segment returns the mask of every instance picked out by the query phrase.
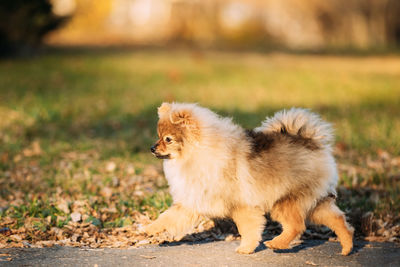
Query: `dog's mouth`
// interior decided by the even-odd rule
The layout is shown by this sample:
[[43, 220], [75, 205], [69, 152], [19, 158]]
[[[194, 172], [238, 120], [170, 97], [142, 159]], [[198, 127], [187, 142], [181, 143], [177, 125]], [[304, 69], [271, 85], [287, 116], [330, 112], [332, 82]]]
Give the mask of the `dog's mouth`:
[[157, 153], [153, 153], [153, 155], [157, 157], [159, 159], [170, 159], [170, 154], [162, 155]]

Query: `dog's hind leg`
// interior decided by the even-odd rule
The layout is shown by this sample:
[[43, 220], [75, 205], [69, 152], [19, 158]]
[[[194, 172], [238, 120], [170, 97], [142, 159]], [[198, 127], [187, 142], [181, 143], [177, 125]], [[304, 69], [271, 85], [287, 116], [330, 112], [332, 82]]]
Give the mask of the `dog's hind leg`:
[[273, 239], [269, 241], [263, 242], [266, 246], [272, 249], [285, 249], [290, 248], [290, 243], [297, 237], [305, 230], [305, 219], [302, 211], [298, 203], [295, 199], [290, 198], [286, 198], [277, 202], [273, 207], [271, 213], [271, 218], [281, 223], [283, 230], [281, 234]]
[[264, 228], [266, 220], [264, 216], [264, 211], [258, 208], [246, 207], [241, 207], [235, 209], [232, 213], [232, 218], [236, 225], [241, 236], [241, 241], [240, 245], [236, 250], [236, 252], [244, 254], [249, 254], [254, 252], [262, 238], [262, 232]]
[[340, 241], [342, 248], [342, 255], [347, 255], [351, 252], [353, 245], [353, 235], [354, 229], [347, 223], [343, 212], [337, 207], [332, 198], [328, 198], [317, 205], [311, 213], [309, 217], [310, 221], [316, 224], [320, 224], [325, 225], [334, 231], [338, 237]]

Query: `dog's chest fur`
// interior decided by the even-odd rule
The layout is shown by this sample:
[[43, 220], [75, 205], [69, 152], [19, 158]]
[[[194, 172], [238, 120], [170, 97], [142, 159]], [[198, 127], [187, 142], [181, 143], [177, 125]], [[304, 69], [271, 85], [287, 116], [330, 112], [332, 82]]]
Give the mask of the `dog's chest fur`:
[[182, 205], [195, 211], [200, 214], [211, 217], [223, 217], [227, 215], [229, 206], [225, 199], [229, 199], [228, 194], [232, 194], [232, 191], [227, 183], [224, 182], [224, 179], [219, 162], [197, 162], [190, 165], [181, 163], [174, 160], [166, 160], [164, 163], [164, 171], [170, 187], [170, 191], [173, 197], [174, 202]]

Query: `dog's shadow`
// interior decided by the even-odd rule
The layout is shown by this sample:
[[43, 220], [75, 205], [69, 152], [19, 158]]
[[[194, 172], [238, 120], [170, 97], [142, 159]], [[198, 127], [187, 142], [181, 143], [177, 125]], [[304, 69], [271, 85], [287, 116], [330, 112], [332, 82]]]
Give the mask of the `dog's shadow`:
[[[282, 254], [283, 253], [297, 253], [300, 251], [308, 249], [313, 247], [317, 247], [329, 241], [325, 239], [307, 239], [309, 240], [304, 240], [299, 244], [294, 246], [294, 247], [287, 249], [283, 249], [273, 250], [274, 253]], [[350, 254], [349, 255], [355, 254], [356, 253], [363, 249], [368, 242], [363, 241], [356, 242], [354, 242], [354, 246]], [[259, 243], [261, 244], [256, 248], [255, 253], [263, 250], [268, 249], [263, 243]], [[336, 243], [339, 245], [340, 247], [340, 243]]]
[[[224, 241], [224, 239], [216, 239], [213, 233], [226, 234], [224, 235], [230, 234], [234, 236], [239, 236], [238, 231], [236, 226], [232, 220], [228, 219], [214, 219], [215, 227], [200, 233], [195, 233], [187, 235], [180, 241], [168, 241], [161, 244], [159, 246], [168, 247], [186, 245], [197, 245]], [[310, 239], [303, 235], [300, 243], [288, 249], [273, 250], [273, 252], [281, 254], [286, 253], [298, 253], [298, 252], [322, 245], [327, 242], [329, 242], [328, 239]], [[263, 233], [263, 240], [255, 250], [255, 253], [270, 249], [264, 245], [263, 241], [269, 241], [281, 233], [282, 229], [279, 223], [272, 221], [267, 214], [267, 223], [265, 231]], [[354, 248], [350, 254], [354, 254], [363, 248], [368, 242], [359, 241], [354, 243]], [[201, 236], [208, 236], [202, 239]]]
[[[327, 240], [307, 240], [300, 243], [302, 244], [297, 245], [292, 248], [288, 249], [274, 250], [275, 253], [296, 253], [304, 249], [305, 249], [317, 246], [324, 244]], [[221, 242], [224, 240], [215, 240], [207, 238], [203, 240], [193, 241], [176, 241], [166, 242], [159, 245], [159, 246], [164, 247], [171, 247], [183, 245], [194, 245], [205, 244], [215, 242]], [[259, 245], [255, 250], [255, 253], [268, 249], [261, 241]]]
[[[184, 241], [175, 241], [165, 242], [159, 245], [159, 246], [164, 247], [171, 247], [183, 245], [197, 245], [210, 243], [215, 242], [221, 242], [224, 240], [217, 240], [209, 238], [207, 238], [203, 240], [189, 241], [190, 240], [192, 236], [193, 235], [188, 235], [182, 240]], [[302, 243], [295, 246], [289, 249], [274, 250], [275, 253], [296, 253], [304, 249], [306, 249], [324, 244], [328, 240], [304, 240]], [[259, 246], [255, 249], [255, 253], [260, 252], [269, 248], [264, 245], [263, 242], [260, 242]], [[189, 239], [189, 240], [185, 240], [185, 239]]]
[[[303, 242], [289, 249], [285, 249], [273, 250], [274, 253], [282, 254], [293, 253], [297, 253], [303, 250], [305, 250], [322, 245], [327, 242], [329, 242], [328, 240], [320, 239], [315, 239], [311, 240], [301, 240]], [[210, 243], [215, 242], [221, 242], [224, 240], [215, 240], [208, 238], [203, 240], [191, 241], [180, 241], [166, 242], [158, 246], [165, 247], [170, 247], [184, 245], [198, 245]], [[354, 254], [361, 250], [369, 242], [358, 242], [354, 244], [354, 247], [350, 255]], [[270, 248], [265, 246], [263, 242], [260, 242], [259, 246], [255, 249], [255, 253], [263, 251]], [[190, 237], [191, 235], [187, 236]]]
[[204, 239], [206, 240], [188, 241], [167, 241], [158, 245], [161, 247], [172, 247], [184, 245], [198, 245], [210, 243], [217, 242], [221, 242], [224, 240], [218, 240]]
[[[296, 245], [291, 248], [287, 249], [281, 249], [273, 250], [274, 253], [297, 253], [302, 250], [307, 249], [314, 247], [319, 246], [327, 242], [327, 240], [323, 240], [321, 239], [319, 240], [303, 240], [300, 244]], [[260, 245], [256, 248], [255, 252], [258, 252], [269, 248], [262, 243], [260, 243]]]

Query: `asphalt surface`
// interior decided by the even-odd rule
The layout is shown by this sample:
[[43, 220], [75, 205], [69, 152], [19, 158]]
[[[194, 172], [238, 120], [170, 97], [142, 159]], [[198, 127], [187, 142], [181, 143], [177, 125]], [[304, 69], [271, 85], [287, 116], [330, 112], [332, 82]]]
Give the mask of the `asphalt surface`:
[[378, 243], [356, 242], [354, 251], [348, 256], [340, 255], [340, 243], [317, 240], [309, 240], [289, 250], [273, 251], [260, 246], [254, 254], [248, 255], [237, 254], [234, 250], [239, 245], [238, 241], [231, 242], [185, 243], [179, 243], [156, 246], [158, 245], [129, 249], [95, 249], [66, 247], [10, 249], [0, 249], [0, 266], [99, 266], [192, 266], [283, 266], [287, 267], [294, 266], [372, 266], [376, 267], [400, 266], [400, 246], [393, 243]]

